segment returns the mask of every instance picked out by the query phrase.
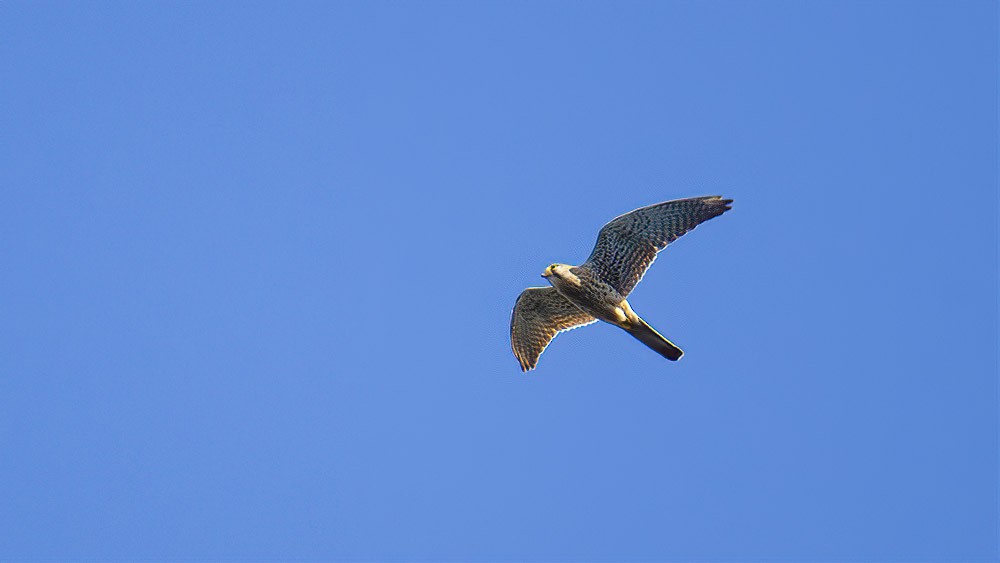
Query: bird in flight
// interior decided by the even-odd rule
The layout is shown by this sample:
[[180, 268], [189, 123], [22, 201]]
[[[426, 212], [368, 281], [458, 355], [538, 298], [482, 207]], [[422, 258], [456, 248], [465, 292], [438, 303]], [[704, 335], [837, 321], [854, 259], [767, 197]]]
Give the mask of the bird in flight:
[[731, 209], [732, 200], [715, 195], [663, 202], [638, 209], [615, 218], [601, 229], [595, 246], [587, 261], [578, 267], [556, 263], [547, 267], [541, 275], [552, 285], [547, 287], [529, 287], [521, 293], [513, 309], [511, 321], [511, 345], [523, 371], [534, 369], [541, 354], [556, 335], [560, 332], [602, 320], [621, 328], [650, 348], [669, 360], [676, 361], [683, 355], [682, 350], [661, 335], [635, 313], [626, 298], [642, 278], [659, 251], [694, 227]]

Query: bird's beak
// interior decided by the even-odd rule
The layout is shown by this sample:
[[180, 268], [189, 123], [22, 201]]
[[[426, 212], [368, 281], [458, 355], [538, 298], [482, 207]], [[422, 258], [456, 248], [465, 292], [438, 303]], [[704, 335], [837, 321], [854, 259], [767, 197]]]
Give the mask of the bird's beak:
[[550, 276], [551, 274], [550, 270], [547, 268], [541, 275], [541, 277], [546, 278]]

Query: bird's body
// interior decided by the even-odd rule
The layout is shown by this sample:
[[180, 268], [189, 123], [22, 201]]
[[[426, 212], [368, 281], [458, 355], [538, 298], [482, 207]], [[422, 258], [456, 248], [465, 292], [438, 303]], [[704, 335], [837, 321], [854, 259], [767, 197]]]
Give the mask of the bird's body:
[[638, 209], [618, 217], [602, 228], [596, 245], [587, 261], [579, 266], [552, 263], [542, 274], [552, 285], [547, 288], [529, 288], [522, 292], [513, 311], [511, 325], [512, 348], [524, 371], [534, 368], [541, 353], [557, 333], [601, 320], [621, 328], [669, 360], [678, 360], [684, 353], [651, 327], [635, 313], [626, 298], [641, 279], [658, 252], [671, 242], [700, 223], [727, 211], [732, 200], [724, 200], [718, 195], [665, 202]]
[[615, 324], [623, 322], [624, 316], [622, 304], [628, 305], [626, 299], [609, 284], [605, 282], [588, 267], [576, 267], [560, 264], [553, 264], [542, 275], [547, 279], [560, 295], [578, 308], [600, 320]]

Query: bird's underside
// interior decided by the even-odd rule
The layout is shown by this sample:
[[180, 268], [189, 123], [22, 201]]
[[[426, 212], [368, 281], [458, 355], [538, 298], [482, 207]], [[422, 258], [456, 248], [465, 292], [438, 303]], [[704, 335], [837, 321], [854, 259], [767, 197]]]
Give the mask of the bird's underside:
[[670, 360], [678, 360], [683, 352], [634, 313], [626, 298], [642, 278], [660, 250], [699, 224], [729, 210], [732, 202], [717, 195], [669, 201], [641, 208], [615, 218], [602, 228], [590, 257], [580, 266], [553, 264], [542, 274], [552, 286], [528, 288], [521, 293], [514, 307], [511, 322], [511, 345], [523, 371], [534, 369], [542, 353], [554, 337], [560, 332], [602, 320], [620, 327], [647, 346]]

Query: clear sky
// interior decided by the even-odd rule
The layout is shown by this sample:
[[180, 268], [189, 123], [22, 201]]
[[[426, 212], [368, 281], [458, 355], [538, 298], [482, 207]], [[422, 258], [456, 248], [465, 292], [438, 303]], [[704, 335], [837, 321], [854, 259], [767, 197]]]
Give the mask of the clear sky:
[[[998, 556], [997, 4], [993, 2], [141, 2], [17, 2], [0, 5], [0, 560], [409, 560], [986, 561]], [[509, 314], [517, 296], [550, 262], [582, 263], [607, 219], [645, 204], [709, 193], [736, 199], [732, 211], [685, 236], [664, 252], [630, 299], [635, 309], [687, 353], [679, 363], [667, 362], [615, 327], [598, 325], [560, 335], [528, 376], [508, 349]]]

